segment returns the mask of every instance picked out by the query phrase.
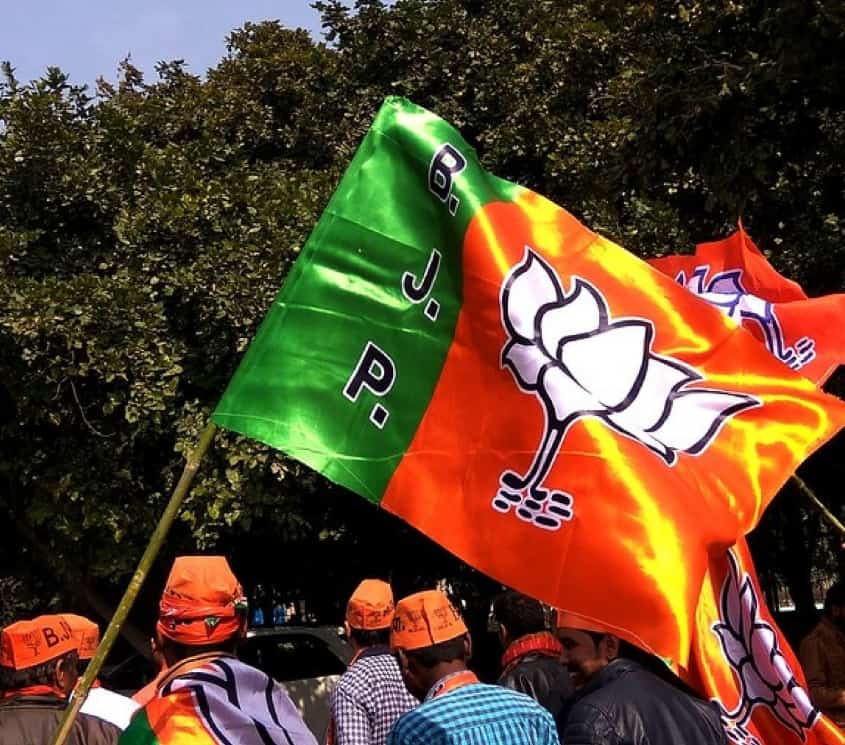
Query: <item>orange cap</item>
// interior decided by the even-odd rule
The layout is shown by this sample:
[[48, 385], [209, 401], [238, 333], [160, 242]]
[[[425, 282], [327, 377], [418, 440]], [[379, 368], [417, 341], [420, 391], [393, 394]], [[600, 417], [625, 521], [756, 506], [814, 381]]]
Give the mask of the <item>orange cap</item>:
[[24, 670], [45, 663], [63, 656], [77, 649], [77, 643], [68, 624], [63, 617], [56, 615], [43, 615], [34, 619], [16, 622], [4, 628], [0, 634], [0, 665], [16, 670]]
[[160, 602], [158, 629], [162, 635], [174, 641], [188, 645], [205, 645], [226, 640], [238, 632], [244, 623], [247, 606], [242, 587], [232, 572], [227, 560], [222, 556], [182, 556], [175, 559]]
[[467, 634], [468, 630], [462, 618], [444, 593], [438, 590], [418, 592], [403, 599], [396, 606], [391, 636], [391, 646], [395, 649], [413, 650], [432, 646]]
[[74, 614], [62, 614], [62, 618], [66, 621], [70, 628], [77, 645], [80, 660], [89, 660], [93, 658], [100, 641], [100, 634], [98, 625], [94, 622], [82, 616]]
[[603, 624], [596, 620], [568, 611], [557, 609], [555, 611], [555, 628], [571, 628], [579, 630], [610, 634], [614, 635], [618, 634], [618, 630], [608, 625]]
[[383, 581], [375, 579], [365, 579], [358, 586], [349, 600], [346, 611], [346, 620], [351, 628], [362, 630], [375, 630], [386, 629], [391, 626], [394, 615], [394, 603], [392, 590], [389, 584]]

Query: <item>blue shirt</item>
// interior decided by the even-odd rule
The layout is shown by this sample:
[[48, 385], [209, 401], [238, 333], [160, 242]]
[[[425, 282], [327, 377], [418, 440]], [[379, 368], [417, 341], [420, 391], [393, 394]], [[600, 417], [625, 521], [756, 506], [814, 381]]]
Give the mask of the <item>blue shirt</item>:
[[477, 683], [464, 686], [425, 702], [402, 716], [391, 731], [386, 745], [560, 745], [554, 721], [549, 713], [528, 696], [499, 686]]

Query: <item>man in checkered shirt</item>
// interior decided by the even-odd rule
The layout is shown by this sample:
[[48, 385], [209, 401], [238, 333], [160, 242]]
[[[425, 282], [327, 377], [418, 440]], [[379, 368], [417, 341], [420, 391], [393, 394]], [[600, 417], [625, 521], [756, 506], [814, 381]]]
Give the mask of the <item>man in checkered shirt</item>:
[[404, 685], [397, 663], [388, 646], [394, 611], [392, 590], [388, 584], [379, 580], [368, 579], [361, 583], [350, 598], [346, 614], [346, 632], [355, 650], [355, 654], [346, 673], [339, 680], [330, 697], [331, 719], [327, 745], [384, 745], [391, 729], [398, 718], [417, 704]]

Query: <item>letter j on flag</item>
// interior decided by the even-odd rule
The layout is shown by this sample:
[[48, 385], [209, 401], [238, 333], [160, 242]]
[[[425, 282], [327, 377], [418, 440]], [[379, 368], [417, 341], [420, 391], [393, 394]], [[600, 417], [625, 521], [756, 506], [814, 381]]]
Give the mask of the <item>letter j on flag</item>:
[[461, 135], [439, 117], [400, 98], [390, 98], [382, 107], [212, 416], [218, 424], [278, 448], [391, 512], [495, 579], [609, 629], [683, 668], [687, 662], [699, 594], [711, 547], [726, 547], [752, 528], [775, 493], [803, 459], [845, 423], [845, 406], [773, 358], [758, 341], [711, 306], [541, 196], [486, 173]]

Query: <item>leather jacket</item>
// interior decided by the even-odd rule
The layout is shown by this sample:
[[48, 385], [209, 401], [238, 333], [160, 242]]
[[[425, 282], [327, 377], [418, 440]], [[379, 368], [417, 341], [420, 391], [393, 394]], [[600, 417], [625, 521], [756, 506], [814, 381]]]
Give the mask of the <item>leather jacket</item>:
[[498, 684], [528, 695], [549, 711], [556, 720], [561, 714], [564, 702], [574, 691], [567, 668], [556, 659], [536, 652], [530, 652], [522, 656], [505, 670], [499, 680]]
[[564, 745], [687, 745], [726, 745], [726, 738], [718, 712], [713, 704], [693, 697], [629, 660], [617, 658], [577, 691], [571, 701], [565, 723], [560, 728]]
[[[0, 702], [0, 745], [44, 745], [52, 741], [58, 729], [67, 701], [51, 694], [36, 696], [16, 696]], [[79, 713], [67, 741], [67, 745], [115, 745], [120, 737], [121, 731], [115, 725], [92, 716]]]

